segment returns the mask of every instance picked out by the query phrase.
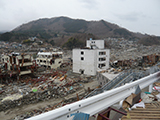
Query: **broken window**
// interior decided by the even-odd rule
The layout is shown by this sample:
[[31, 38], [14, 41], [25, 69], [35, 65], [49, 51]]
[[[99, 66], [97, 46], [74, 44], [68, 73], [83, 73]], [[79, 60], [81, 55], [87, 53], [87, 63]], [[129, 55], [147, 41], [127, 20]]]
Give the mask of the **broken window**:
[[98, 64], [98, 68], [101, 68], [106, 66], [105, 63], [101, 63], [103, 64]]
[[99, 58], [99, 61], [105, 61], [106, 59], [104, 56], [103, 58]]
[[99, 55], [106, 55], [106, 54], [105, 50], [104, 52], [99, 52]]

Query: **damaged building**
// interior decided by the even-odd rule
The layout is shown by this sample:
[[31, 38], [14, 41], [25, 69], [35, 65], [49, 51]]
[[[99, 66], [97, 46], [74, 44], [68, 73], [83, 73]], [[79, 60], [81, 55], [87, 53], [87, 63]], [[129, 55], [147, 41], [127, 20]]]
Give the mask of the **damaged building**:
[[39, 52], [37, 55], [36, 63], [41, 66], [43, 66], [51, 69], [55, 69], [60, 66], [63, 62], [63, 57], [62, 59], [63, 52]]
[[158, 62], [160, 58], [159, 55], [153, 54], [149, 55], [145, 55], [142, 57], [142, 61], [144, 65], [146, 64], [153, 65]]
[[99, 70], [105, 70], [110, 67], [109, 66], [110, 51], [109, 49], [105, 49], [104, 46], [104, 40], [87, 40], [86, 43], [86, 48], [82, 49], [73, 49], [72, 54], [73, 52], [73, 72], [82, 74], [91, 75], [96, 75], [96, 71]]
[[1, 61], [3, 65], [2, 73], [4, 71], [8, 71], [11, 77], [12, 74], [20, 75], [19, 76], [32, 73], [33, 71], [32, 72], [33, 59], [32, 55], [21, 53], [23, 54], [16, 53], [12, 52], [14, 53], [3, 55], [2, 56]]

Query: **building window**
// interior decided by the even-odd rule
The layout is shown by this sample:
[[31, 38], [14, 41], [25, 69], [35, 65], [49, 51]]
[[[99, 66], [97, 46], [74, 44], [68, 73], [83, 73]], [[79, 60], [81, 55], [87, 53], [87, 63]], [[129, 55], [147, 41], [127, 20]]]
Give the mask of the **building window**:
[[84, 70], [83, 71], [82, 69], [81, 74], [84, 74]]
[[99, 55], [106, 55], [106, 52], [99, 52]]
[[106, 66], [105, 63], [101, 63], [103, 64], [99, 64], [98, 67], [99, 68], [105, 67]]
[[81, 60], [84, 60], [84, 57], [81, 57]]
[[85, 54], [83, 53], [85, 52], [81, 51], [81, 55]]
[[106, 60], [105, 56], [104, 58], [99, 58], [99, 61], [105, 61]]

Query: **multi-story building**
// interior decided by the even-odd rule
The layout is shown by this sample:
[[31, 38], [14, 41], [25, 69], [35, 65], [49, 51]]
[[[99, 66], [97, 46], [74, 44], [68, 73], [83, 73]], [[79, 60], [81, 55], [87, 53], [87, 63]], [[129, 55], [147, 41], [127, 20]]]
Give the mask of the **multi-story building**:
[[105, 70], [110, 67], [109, 66], [110, 51], [109, 49], [105, 49], [104, 46], [104, 40], [87, 40], [86, 43], [87, 43], [86, 47], [88, 48], [82, 49], [73, 49], [73, 55], [72, 53], [73, 61], [73, 72], [82, 74], [91, 75], [96, 75], [96, 71], [99, 70]]
[[36, 63], [41, 66], [47, 67], [48, 68], [55, 69], [61, 65], [62, 62], [63, 64], [63, 59], [62, 58], [63, 52], [39, 52], [37, 55]]
[[10, 71], [11, 74], [18, 74], [19, 76], [32, 73], [32, 69], [31, 71], [32, 67], [31, 67], [33, 64], [33, 59], [32, 55], [27, 54], [11, 53], [12, 54], [2, 55], [1, 61], [4, 65], [5, 69], [6, 70]]

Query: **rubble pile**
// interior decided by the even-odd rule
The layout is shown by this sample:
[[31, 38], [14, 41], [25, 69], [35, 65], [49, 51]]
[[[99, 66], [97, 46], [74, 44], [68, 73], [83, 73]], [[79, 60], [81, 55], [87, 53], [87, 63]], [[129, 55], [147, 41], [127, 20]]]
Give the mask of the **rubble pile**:
[[[160, 83], [158, 82], [156, 83], [154, 83], [153, 92], [146, 92], [145, 90], [139, 91], [138, 95], [137, 93], [133, 94], [133, 93], [123, 101], [122, 106], [123, 109], [127, 112], [127, 116], [124, 116], [120, 119], [124, 120], [122, 119], [128, 119], [126, 120], [133, 118], [131, 119], [158, 119], [160, 118], [159, 115], [160, 101], [160, 92], [159, 87], [160, 89]], [[146, 112], [147, 116], [147, 117], [144, 115]], [[132, 114], [133, 113], [135, 114]], [[149, 115], [149, 118], [148, 117]]]
[[[81, 89], [84, 89], [82, 84], [87, 82], [89, 81], [88, 79], [82, 80], [81, 81], [81, 77], [71, 77], [73, 78], [67, 77], [67, 76], [65, 71], [54, 71], [53, 73], [52, 69], [50, 72], [43, 75], [37, 78], [29, 78], [21, 80], [21, 83], [11, 83], [5, 86], [1, 87], [1, 89], [5, 92], [1, 93], [0, 101], [1, 99], [0, 106], [0, 111], [3, 111], [8, 109], [13, 108], [17, 106], [21, 106], [27, 104], [31, 104], [36, 103], [41, 101], [45, 101], [54, 98], [64, 98], [65, 101], [65, 96], [66, 96], [75, 92]], [[73, 101], [74, 101], [75, 98], [72, 99], [74, 100], [70, 99], [69, 103]]]
[[122, 60], [125, 66], [125, 63], [129, 62], [129, 64], [126, 64], [130, 67], [135, 67], [139, 65], [141, 65], [141, 63], [145, 61], [141, 60], [143, 59], [143, 56], [158, 55], [159, 55], [160, 47], [160, 46], [156, 45], [152, 46], [145, 46], [141, 44], [138, 43], [138, 40], [129, 40], [122, 38], [107, 38], [106, 41], [109, 45], [110, 47], [110, 61], [112, 64], [116, 61], [120, 61], [122, 64]]

